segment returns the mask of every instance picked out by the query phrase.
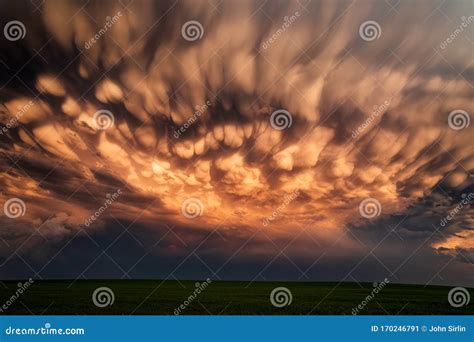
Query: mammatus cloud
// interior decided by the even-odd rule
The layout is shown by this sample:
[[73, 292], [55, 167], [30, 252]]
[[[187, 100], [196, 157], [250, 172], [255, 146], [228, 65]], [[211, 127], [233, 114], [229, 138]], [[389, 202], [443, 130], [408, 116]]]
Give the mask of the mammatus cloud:
[[[72, 1], [45, 1], [38, 12], [28, 1], [2, 5], [1, 23], [16, 19], [24, 23], [25, 35], [20, 40], [1, 39], [1, 94], [2, 107], [0, 203], [19, 197], [26, 205], [26, 213], [14, 221], [2, 215], [2, 238], [6, 241], [5, 257], [35, 231], [48, 240], [66, 239], [84, 231], [89, 235], [104, 229], [105, 221], [166, 222], [195, 231], [220, 231], [231, 239], [249, 237], [261, 228], [272, 241], [294, 236], [302, 230], [337, 255], [331, 246], [337, 241], [347, 253], [357, 255], [366, 249], [347, 232], [387, 230], [380, 225], [406, 216], [418, 224], [394, 223], [409, 240], [434, 229], [424, 218], [443, 219], [461, 194], [469, 195], [474, 180], [473, 125], [468, 125], [472, 112], [472, 50], [463, 35], [457, 35], [450, 45], [439, 47], [469, 12], [469, 2], [446, 3], [437, 10], [435, 4], [400, 3], [393, 12], [381, 5], [345, 1], [271, 4], [227, 1], [211, 5], [206, 1], [160, 2], [143, 0], [130, 3], [127, 8], [119, 3], [83, 3]], [[473, 253], [472, 211], [468, 202], [428, 245], [430, 253]], [[84, 224], [119, 188], [121, 193], [91, 225]], [[377, 215], [361, 215], [360, 205], [370, 198], [377, 202]], [[269, 252], [255, 245], [254, 254]], [[290, 253], [298, 257], [298, 247]]]

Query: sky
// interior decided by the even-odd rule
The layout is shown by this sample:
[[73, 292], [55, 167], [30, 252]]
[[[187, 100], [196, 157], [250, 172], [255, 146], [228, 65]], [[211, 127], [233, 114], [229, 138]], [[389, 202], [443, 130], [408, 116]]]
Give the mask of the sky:
[[474, 285], [474, 211], [471, 207], [474, 196], [473, 91], [474, 8], [471, 1], [210, 1], [24, 1], [0, 4], [0, 175], [0, 279], [105, 278], [216, 279], [318, 281], [379, 281], [386, 278], [398, 283]]

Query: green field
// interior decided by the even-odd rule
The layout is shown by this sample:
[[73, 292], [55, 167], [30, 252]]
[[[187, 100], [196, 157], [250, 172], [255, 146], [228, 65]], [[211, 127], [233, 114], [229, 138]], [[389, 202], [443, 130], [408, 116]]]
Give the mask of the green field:
[[[3, 281], [0, 285], [0, 305], [7, 303], [7, 307], [3, 306], [0, 314], [36, 314], [51, 315], [64, 314], [68, 315], [87, 314], [112, 315], [121, 314], [149, 315], [153, 314], [164, 315], [173, 315], [175, 310], [191, 296], [196, 288], [196, 281], [154, 280], [81, 280], [75, 281], [59, 280], [57, 281], [36, 281], [13, 301], [12, 297], [18, 289], [18, 281]], [[184, 315], [198, 314], [209, 315], [301, 315], [305, 314], [322, 315], [351, 315], [352, 309], [358, 306], [374, 288], [371, 283], [293, 282], [263, 282], [213, 281], [180, 312]], [[448, 302], [448, 293], [451, 287], [389, 284], [371, 299], [358, 314], [365, 315], [371, 314], [410, 315], [456, 315], [474, 314], [474, 303], [458, 308], [452, 307]], [[92, 301], [92, 294], [97, 287], [109, 287], [114, 293], [115, 299], [112, 305], [101, 308], [94, 305]], [[288, 288], [292, 294], [292, 301], [290, 305], [280, 308], [274, 307], [270, 301], [270, 294], [273, 289], [281, 286]], [[473, 297], [474, 292], [472, 288], [469, 291]]]

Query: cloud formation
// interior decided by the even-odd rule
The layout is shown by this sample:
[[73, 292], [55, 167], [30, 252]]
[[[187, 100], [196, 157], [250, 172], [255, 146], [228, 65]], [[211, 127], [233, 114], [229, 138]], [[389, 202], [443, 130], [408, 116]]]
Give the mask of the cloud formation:
[[[449, 114], [458, 110], [472, 116], [472, 50], [463, 35], [441, 50], [440, 45], [469, 11], [469, 2], [446, 3], [437, 9], [435, 4], [402, 2], [390, 11], [388, 5], [342, 1], [283, 2], [279, 5], [245, 1], [210, 4], [206, 1], [160, 2], [142, 0], [128, 4], [91, 2], [85, 5], [74, 1], [45, 1], [39, 12], [28, 1], [2, 5], [2, 23], [16, 18], [24, 23], [28, 34], [20, 41], [1, 40], [1, 123], [6, 128], [0, 136], [1, 204], [14, 197], [26, 203], [26, 214], [15, 221], [2, 215], [3, 257], [7, 257], [34, 232], [48, 241], [66, 240], [79, 233], [97, 234], [113, 221], [146, 224], [161, 222], [182, 227], [182, 233], [218, 231], [237, 242], [261, 229], [274, 241], [295, 237], [299, 247], [290, 248], [292, 257], [315, 256], [296, 233], [303, 230], [337, 257], [334, 243], [339, 241], [346, 255], [362, 255], [366, 247], [348, 233], [354, 232], [370, 246], [373, 236], [389, 232], [391, 224], [401, 237], [414, 242], [437, 229], [442, 232], [429, 241], [427, 253], [471, 257], [474, 246], [472, 205], [467, 204], [442, 228], [439, 223], [462, 198], [472, 193], [474, 169], [473, 125], [457, 128]], [[368, 197], [380, 203], [380, 215], [370, 219], [360, 216], [359, 204]], [[182, 204], [191, 197], [201, 201], [203, 214], [191, 220], [182, 213]], [[193, 19], [202, 25], [202, 37], [192, 41], [183, 37], [183, 25]], [[379, 37], [369, 41], [360, 36], [360, 26], [371, 19], [380, 25]], [[122, 193], [90, 227], [83, 224], [120, 188]], [[271, 254], [261, 241], [252, 253]], [[267, 226], [262, 222], [285, 203]], [[229, 252], [214, 250], [220, 258]], [[283, 111], [278, 122], [274, 112]], [[294, 193], [296, 198], [286, 201]]]

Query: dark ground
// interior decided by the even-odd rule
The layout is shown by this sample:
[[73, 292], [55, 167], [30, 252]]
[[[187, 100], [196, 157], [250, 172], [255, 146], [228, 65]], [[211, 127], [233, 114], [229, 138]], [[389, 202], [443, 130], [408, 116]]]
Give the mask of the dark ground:
[[[56, 281], [36, 281], [7, 308], [0, 313], [9, 315], [20, 314], [66, 315], [89, 314], [112, 315], [130, 314], [141, 315], [173, 315], [175, 310], [194, 292], [196, 281], [156, 280], [60, 280]], [[297, 315], [309, 314], [318, 315], [351, 315], [352, 309], [356, 307], [369, 295], [374, 287], [372, 283], [360, 283], [310, 282], [263, 282], [213, 281], [180, 313], [186, 315], [196, 314], [209, 315], [278, 315], [282, 314]], [[474, 299], [469, 305], [458, 308], [452, 307], [448, 302], [448, 292], [452, 287], [412, 285], [388, 284], [358, 313], [362, 315], [459, 315], [474, 314]], [[92, 301], [92, 294], [96, 288], [105, 286], [113, 290], [115, 297], [113, 305], [102, 308], [96, 307]], [[273, 289], [281, 286], [287, 287], [292, 293], [292, 304], [282, 308], [273, 307], [270, 301], [270, 294]], [[2, 281], [0, 285], [0, 305], [5, 304], [18, 288], [18, 281]], [[468, 291], [474, 296], [474, 288]]]

